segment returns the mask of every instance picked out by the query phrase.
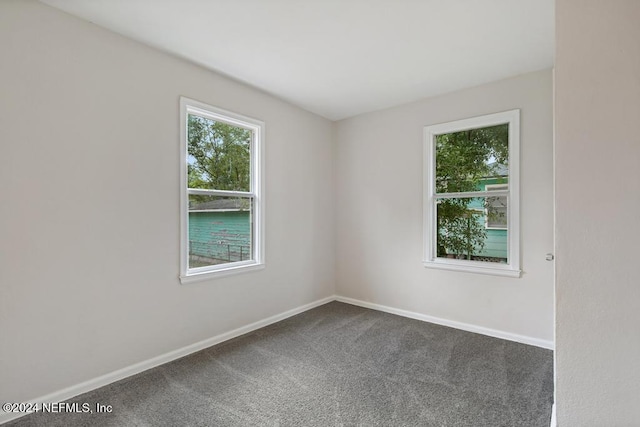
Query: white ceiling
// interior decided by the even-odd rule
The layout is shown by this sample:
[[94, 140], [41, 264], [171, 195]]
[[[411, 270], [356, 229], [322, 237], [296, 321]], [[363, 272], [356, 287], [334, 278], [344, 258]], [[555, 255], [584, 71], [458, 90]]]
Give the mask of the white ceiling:
[[528, 72], [552, 67], [554, 54], [554, 0], [40, 0], [48, 4], [131, 38], [187, 59], [261, 89], [329, 119], [336, 120]]

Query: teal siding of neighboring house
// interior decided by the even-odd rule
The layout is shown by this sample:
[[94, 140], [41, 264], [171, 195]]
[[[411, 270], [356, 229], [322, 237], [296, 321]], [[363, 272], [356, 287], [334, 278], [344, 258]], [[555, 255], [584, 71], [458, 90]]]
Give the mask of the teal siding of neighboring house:
[[501, 230], [487, 229], [487, 237], [485, 240], [485, 245], [483, 249], [475, 254], [476, 256], [500, 258], [507, 259], [508, 255], [507, 250], [507, 230]]
[[[508, 257], [508, 231], [500, 229], [486, 229], [487, 235], [483, 249], [474, 253], [473, 256], [484, 257], [500, 258], [507, 259]], [[487, 185], [500, 184], [507, 184], [506, 179], [502, 178], [494, 178], [492, 179], [487, 179], [482, 181], [479, 188], [480, 191], [484, 191]], [[469, 204], [469, 208], [476, 209], [484, 211], [484, 199], [475, 199]], [[484, 227], [485, 219], [483, 214], [479, 219]]]
[[189, 212], [189, 255], [225, 261], [239, 261], [251, 258], [250, 242], [251, 228], [249, 211], [224, 211], [220, 212], [210, 211], [195, 211]]

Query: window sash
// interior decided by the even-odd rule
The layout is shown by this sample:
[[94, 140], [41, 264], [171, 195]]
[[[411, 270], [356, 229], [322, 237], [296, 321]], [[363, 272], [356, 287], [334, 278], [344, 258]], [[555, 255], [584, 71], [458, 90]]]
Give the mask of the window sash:
[[[247, 130], [251, 132], [250, 152], [249, 161], [250, 174], [249, 183], [250, 192], [255, 193], [259, 178], [257, 175], [259, 167], [255, 160], [260, 156], [259, 151], [254, 153], [254, 150], [259, 150], [258, 143], [258, 138], [263, 136], [263, 131], [262, 134], [257, 133], [257, 128], [246, 123], [237, 118], [229, 117], [221, 113], [217, 113], [190, 105], [186, 105], [186, 113], [183, 118], [186, 126], [186, 137], [188, 142], [188, 123], [190, 114], [196, 116], [209, 120], [222, 123]], [[210, 189], [214, 191], [229, 191], [227, 190], [220, 190]], [[238, 117], [242, 117], [232, 113], [227, 113]], [[189, 190], [198, 190], [194, 188], [189, 188]], [[210, 190], [208, 189], [198, 189], [201, 190]]]
[[[206, 271], [213, 268], [223, 268], [247, 262], [255, 262], [254, 214], [255, 199], [250, 196], [242, 197], [234, 196], [230, 198], [225, 196], [209, 196], [214, 200], [206, 200], [196, 199], [193, 206], [188, 207], [189, 250], [188, 257], [188, 268], [190, 272]], [[232, 201], [231, 205], [224, 203], [225, 199]], [[219, 221], [224, 219], [225, 223], [221, 228]], [[218, 202], [224, 202], [221, 207]]]

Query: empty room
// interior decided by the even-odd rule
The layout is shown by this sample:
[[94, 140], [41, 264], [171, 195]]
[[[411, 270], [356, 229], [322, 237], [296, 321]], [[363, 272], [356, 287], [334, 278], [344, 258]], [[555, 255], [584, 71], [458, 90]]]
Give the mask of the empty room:
[[0, 0], [0, 403], [0, 423], [9, 426], [436, 426], [610, 427], [640, 426], [640, 281], [635, 267], [640, 236], [640, 135], [635, 131], [640, 111], [640, 3], [635, 0], [328, 0]]

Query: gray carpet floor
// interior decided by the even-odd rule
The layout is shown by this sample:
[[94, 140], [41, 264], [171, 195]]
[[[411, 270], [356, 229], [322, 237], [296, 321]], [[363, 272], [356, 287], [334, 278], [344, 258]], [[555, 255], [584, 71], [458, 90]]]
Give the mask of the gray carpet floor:
[[549, 427], [553, 389], [551, 351], [392, 315], [337, 302], [332, 302], [275, 324], [74, 398], [70, 402], [113, 405], [112, 413], [72, 414], [31, 414], [6, 425], [12, 426], [435, 426], [504, 426]]

